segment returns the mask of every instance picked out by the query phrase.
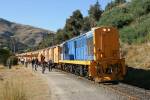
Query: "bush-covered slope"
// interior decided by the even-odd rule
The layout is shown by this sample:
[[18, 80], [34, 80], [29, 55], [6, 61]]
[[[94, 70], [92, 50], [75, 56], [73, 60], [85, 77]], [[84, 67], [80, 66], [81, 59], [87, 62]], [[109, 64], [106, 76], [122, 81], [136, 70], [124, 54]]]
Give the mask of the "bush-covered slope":
[[103, 14], [103, 15], [100, 19], [98, 23], [98, 26], [105, 25], [109, 25], [114, 26], [118, 28], [119, 28], [120, 32], [121, 41], [124, 43], [132, 44], [133, 43], [143, 43], [149, 41], [150, 41], [150, 7], [150, 0], [132, 0], [132, 1], [127, 3], [116, 6], [109, 10], [106, 10]]

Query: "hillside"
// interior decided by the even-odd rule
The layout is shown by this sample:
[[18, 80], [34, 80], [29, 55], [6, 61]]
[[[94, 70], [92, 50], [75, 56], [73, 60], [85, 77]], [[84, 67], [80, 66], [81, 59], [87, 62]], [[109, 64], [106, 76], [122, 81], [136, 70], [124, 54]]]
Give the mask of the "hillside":
[[130, 45], [125, 44], [122, 46], [123, 52], [123, 54], [126, 59], [126, 64], [130, 66], [131, 67], [135, 67], [137, 68], [148, 69], [146, 68], [150, 69], [150, 51], [149, 53], [150, 49], [150, 43], [142, 43], [144, 44], [140, 44], [134, 45], [136, 44]]
[[131, 0], [133, 1], [121, 4], [119, 4], [117, 5], [112, 7], [112, 5], [115, 5], [115, 2], [110, 3], [110, 4], [106, 7], [110, 9], [106, 9], [98, 22], [97, 21], [98, 26], [102, 26], [104, 25], [109, 26], [113, 26], [118, 28], [120, 32], [120, 39], [122, 48], [124, 52], [124, 57], [126, 58], [126, 62], [129, 66], [133, 67], [144, 68], [150, 68], [150, 58], [149, 60], [150, 55], [149, 50], [150, 52], [150, 44], [149, 46], [150, 40], [150, 0]]
[[19, 50], [23, 50], [29, 48], [35, 47], [39, 45], [39, 43], [44, 39], [42, 38], [47, 37], [47, 35], [53, 36], [55, 34], [53, 34], [54, 32], [38, 28], [33, 27], [28, 25], [24, 25], [8, 21], [4, 19], [0, 18], [0, 47], [5, 47], [12, 48], [12, 39], [13, 41], [15, 40], [16, 49]]

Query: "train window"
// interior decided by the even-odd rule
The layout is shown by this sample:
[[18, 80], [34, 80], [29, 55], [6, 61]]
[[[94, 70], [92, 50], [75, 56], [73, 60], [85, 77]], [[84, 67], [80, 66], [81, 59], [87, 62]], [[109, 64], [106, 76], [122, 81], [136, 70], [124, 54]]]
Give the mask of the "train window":
[[82, 42], [83, 41], [79, 40], [76, 42], [76, 47], [79, 48], [81, 47]]
[[90, 56], [94, 54], [94, 50], [93, 41], [93, 37], [91, 37], [87, 39], [87, 43], [88, 51], [88, 55]]
[[76, 42], [76, 48], [78, 48], [78, 44], [79, 44], [77, 40]]
[[68, 54], [69, 53], [69, 49], [67, 44], [65, 44], [65, 48], [64, 51], [65, 49], [65, 54]]
[[74, 41], [74, 47], [77, 48], [77, 43], [78, 42]]
[[79, 40], [78, 48], [82, 47], [81, 46], [81, 40]]
[[80, 40], [80, 47], [83, 47], [83, 40]]

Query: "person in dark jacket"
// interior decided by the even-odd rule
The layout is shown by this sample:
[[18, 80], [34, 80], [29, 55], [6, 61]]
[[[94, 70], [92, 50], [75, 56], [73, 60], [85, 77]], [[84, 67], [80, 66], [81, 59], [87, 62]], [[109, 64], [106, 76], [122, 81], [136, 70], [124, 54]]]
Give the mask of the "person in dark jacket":
[[48, 62], [48, 66], [49, 72], [52, 71], [52, 60], [49, 60]]
[[37, 69], [39, 62], [37, 58], [35, 60], [35, 69], [37, 72]]
[[11, 56], [9, 59], [8, 57], [7, 64], [9, 69], [13, 68], [12, 67], [12, 63], [13, 63]]
[[32, 62], [32, 71], [34, 69], [35, 61], [35, 59], [32, 59], [31, 64]]
[[42, 70], [43, 75], [44, 74], [46, 67], [45, 57], [41, 54], [41, 60]]

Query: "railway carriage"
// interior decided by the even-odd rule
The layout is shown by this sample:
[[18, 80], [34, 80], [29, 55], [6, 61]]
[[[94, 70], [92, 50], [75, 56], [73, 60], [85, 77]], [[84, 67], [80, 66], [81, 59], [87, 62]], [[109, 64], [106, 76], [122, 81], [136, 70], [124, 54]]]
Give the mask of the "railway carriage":
[[34, 59], [38, 57], [39, 51], [33, 51], [32, 54], [32, 56]]
[[53, 63], [54, 61], [54, 47], [50, 47], [48, 53], [49, 51], [49, 61], [50, 59]]
[[58, 45], [53, 47], [54, 51], [54, 59], [53, 60], [55, 61], [53, 61], [55, 65], [57, 64], [58, 66], [59, 62], [61, 53], [60, 52], [60, 46]]
[[47, 63], [49, 60], [49, 48], [46, 48], [44, 52], [45, 60]]

